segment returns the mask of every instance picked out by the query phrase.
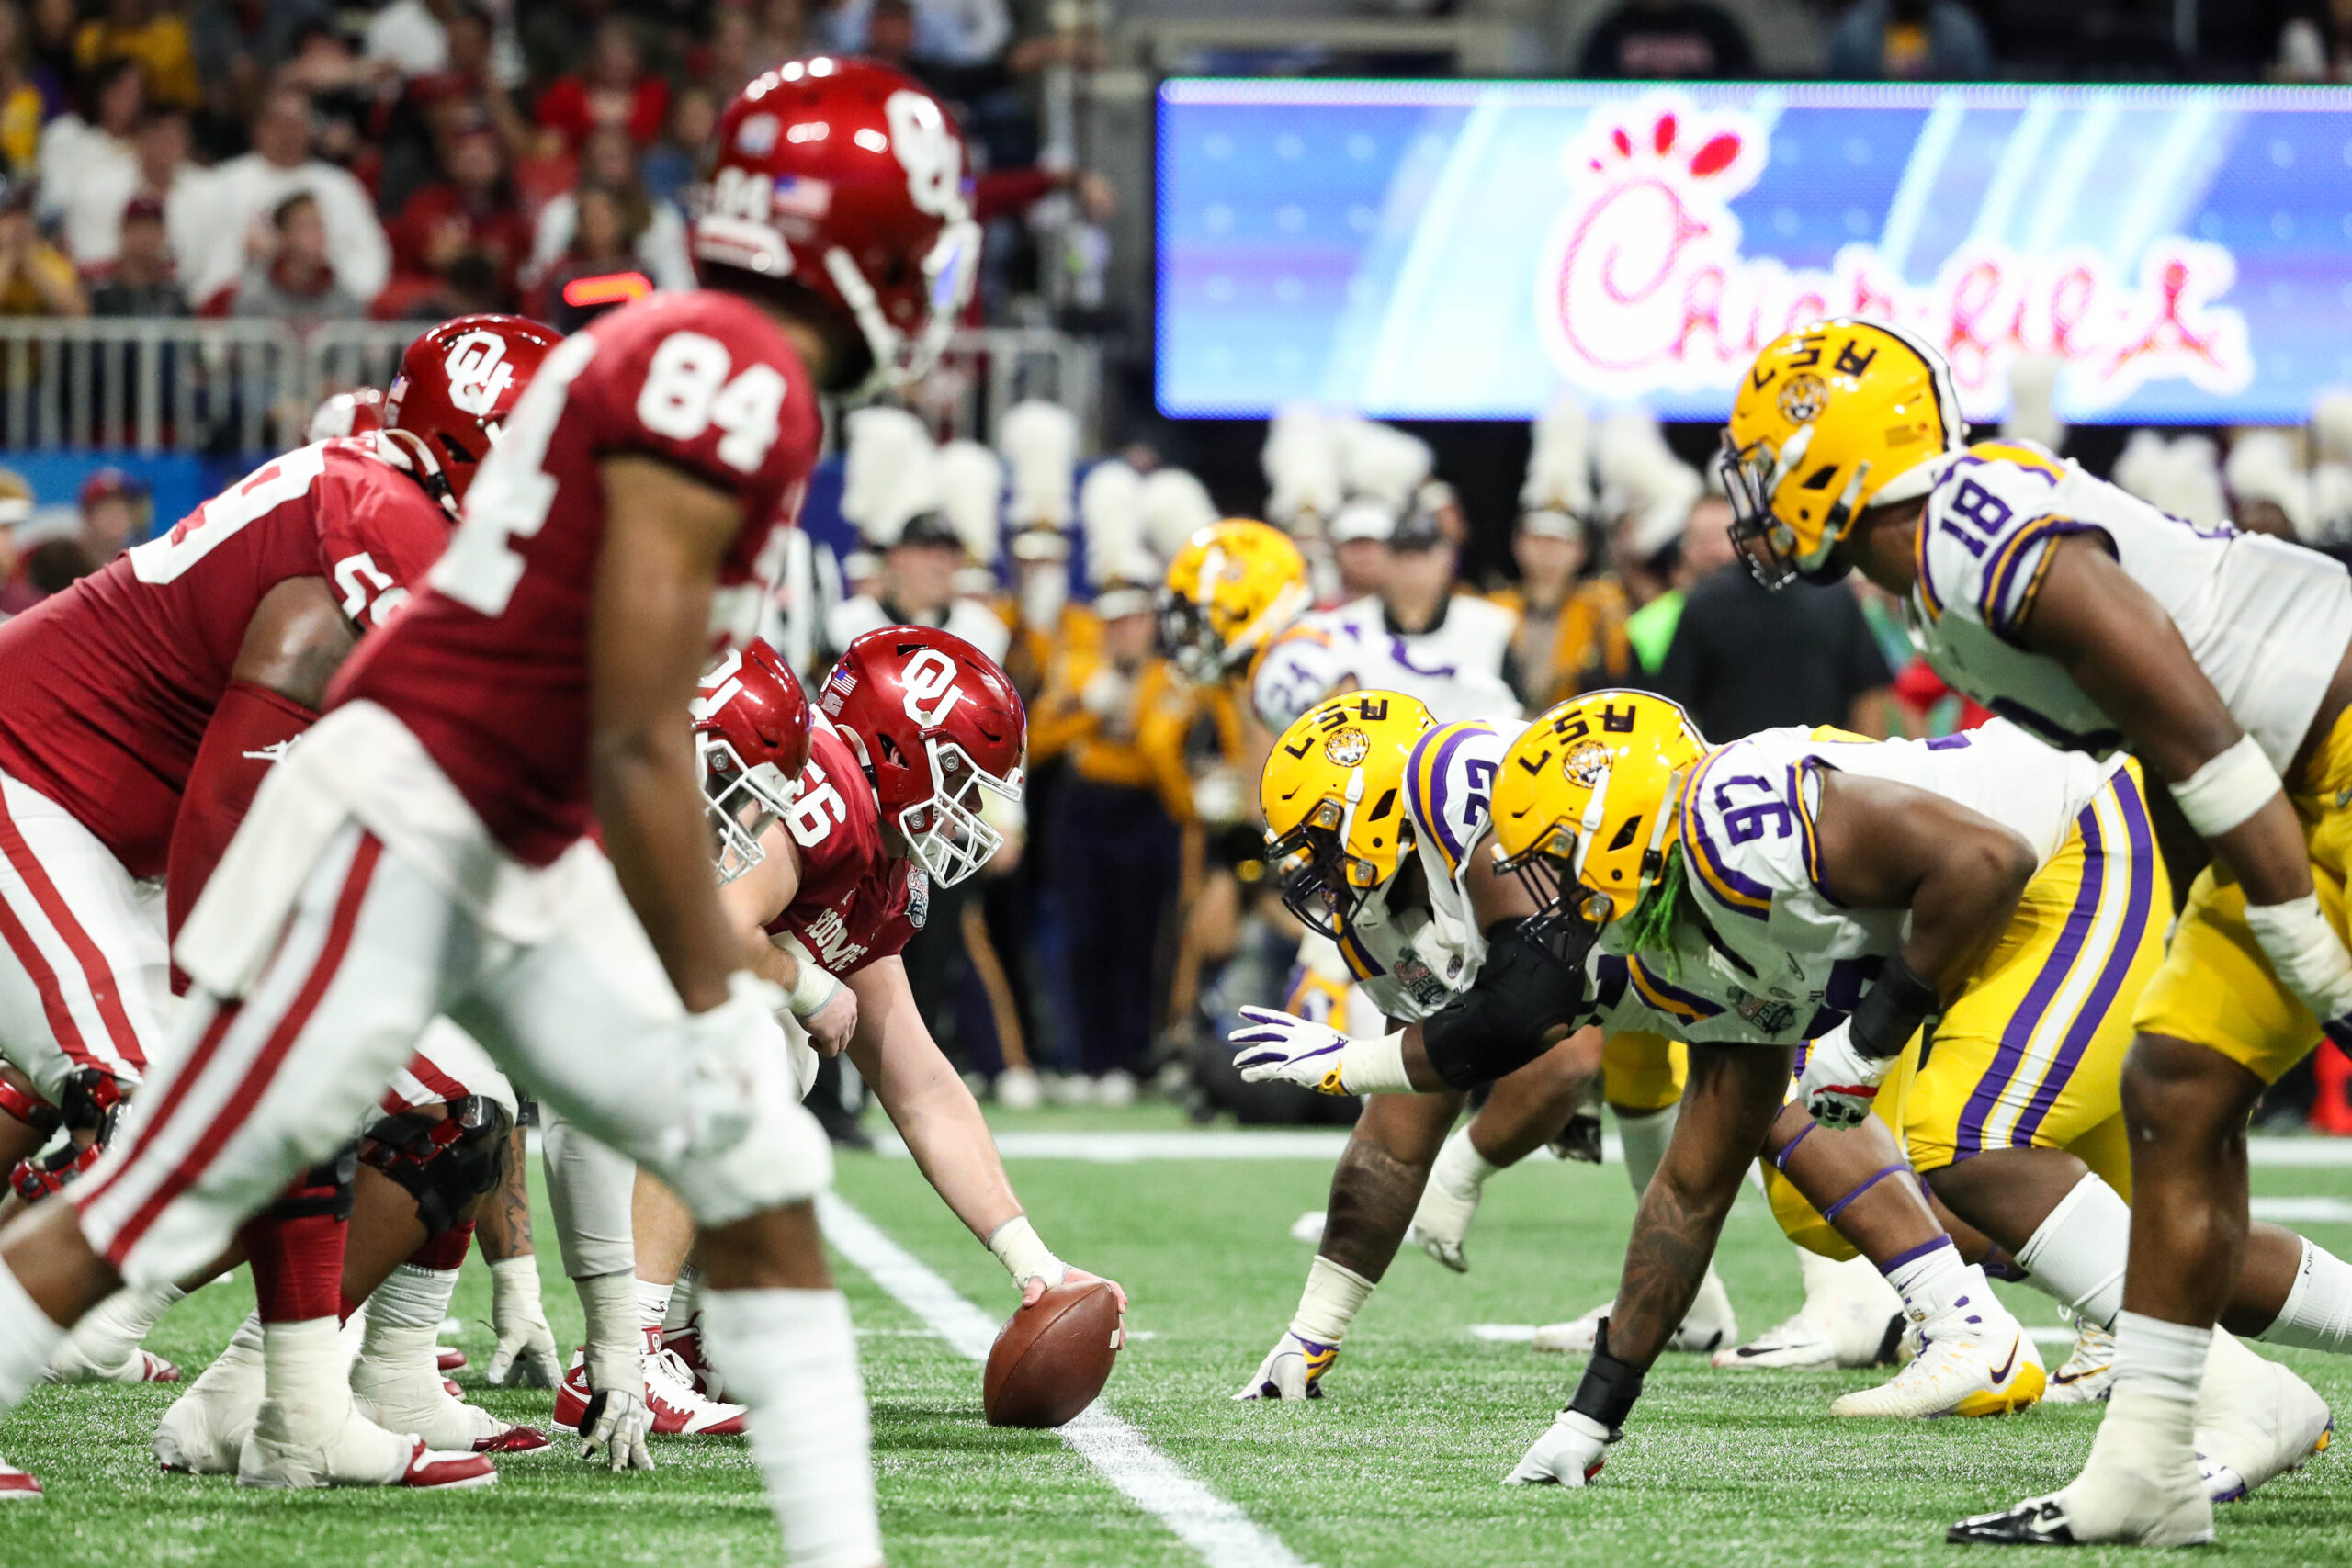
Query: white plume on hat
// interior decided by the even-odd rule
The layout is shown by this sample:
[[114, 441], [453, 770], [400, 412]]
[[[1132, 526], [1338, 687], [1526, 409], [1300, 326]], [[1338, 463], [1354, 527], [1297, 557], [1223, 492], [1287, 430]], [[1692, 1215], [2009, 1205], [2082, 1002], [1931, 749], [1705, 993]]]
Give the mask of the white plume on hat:
[[919, 417], [902, 409], [872, 404], [846, 415], [844, 479], [842, 512], [868, 544], [885, 549], [895, 544], [911, 518], [937, 510], [941, 501], [937, 457], [929, 434]]
[[1261, 465], [1271, 490], [1265, 508], [1269, 521], [1294, 532], [1316, 533], [1337, 510], [1343, 497], [1338, 433], [1330, 417], [1310, 404], [1290, 404], [1279, 410], [1270, 423], [1266, 443], [1261, 451]]
[[2299, 525], [2299, 533], [2308, 543], [2335, 544], [2352, 539], [2352, 465], [2332, 462], [2321, 464], [2310, 473], [2309, 525]]
[[1370, 497], [1384, 502], [1400, 514], [1410, 506], [1417, 488], [1431, 475], [1434, 457], [1426, 442], [1385, 424], [1351, 418], [1337, 426], [1344, 492], [1350, 497]]
[[1629, 410], [1610, 414], [1601, 423], [1594, 447], [1594, 466], [1601, 486], [1598, 510], [1615, 526], [1622, 526], [1625, 544], [1637, 558], [1646, 559], [1681, 538], [1690, 509], [1704, 492], [1704, 480], [1671, 452], [1654, 416], [1644, 411]]
[[2134, 431], [2112, 470], [2112, 480], [2121, 488], [2176, 517], [2207, 527], [2227, 524], [2229, 517], [2216, 445], [2208, 437], [2193, 435], [2168, 442], [2151, 430]]
[[2295, 439], [2285, 432], [2273, 429], [2250, 429], [2240, 433], [2233, 442], [2222, 469], [2229, 491], [2240, 502], [2263, 502], [2278, 506], [2301, 536], [2310, 525], [2311, 484], [2301, 467]]
[[1100, 585], [1107, 567], [1142, 547], [1144, 480], [1129, 464], [1113, 457], [1095, 464], [1088, 472], [1079, 490], [1079, 511], [1087, 553], [1087, 571], [1090, 581]]
[[2064, 441], [2066, 427], [2055, 411], [2055, 389], [2065, 363], [2060, 355], [2020, 353], [2012, 363], [2008, 376], [2009, 409], [2002, 426], [2005, 439], [2029, 442], [2053, 455]]
[[2315, 402], [2310, 418], [2313, 446], [2312, 459], [2315, 464], [2352, 465], [2352, 390], [2335, 389], [2323, 393]]
[[1172, 558], [1195, 531], [1216, 523], [1220, 515], [1205, 486], [1196, 476], [1182, 468], [1160, 468], [1142, 479], [1141, 515], [1144, 541], [1160, 558]]
[[1573, 395], [1564, 394], [1532, 424], [1532, 445], [1519, 502], [1523, 511], [1555, 511], [1576, 517], [1590, 513], [1594, 500], [1591, 474], [1590, 422], [1587, 410]]
[[1011, 478], [1010, 517], [1015, 528], [1043, 523], [1059, 528], [1070, 521], [1073, 480], [1078, 458], [1079, 431], [1076, 416], [1068, 410], [1042, 400], [1026, 400], [1006, 411], [999, 423], [998, 445], [1009, 467]]
[[1004, 479], [1003, 467], [996, 453], [983, 444], [967, 439], [956, 439], [939, 448], [937, 458], [942, 513], [973, 560], [984, 567], [993, 566], [1001, 552], [1001, 502]]

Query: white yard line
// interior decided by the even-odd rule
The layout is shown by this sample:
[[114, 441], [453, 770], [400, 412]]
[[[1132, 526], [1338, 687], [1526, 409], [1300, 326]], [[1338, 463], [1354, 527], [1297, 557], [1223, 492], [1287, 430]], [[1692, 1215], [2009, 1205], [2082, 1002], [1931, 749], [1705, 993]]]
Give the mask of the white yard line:
[[[1195, 1551], [1211, 1568], [1305, 1568], [1302, 1560], [1229, 1502], [1157, 1450], [1140, 1430], [1110, 1413], [1098, 1402], [1056, 1433], [1111, 1483]], [[819, 1198], [820, 1219], [827, 1239], [837, 1250], [957, 1351], [975, 1362], [985, 1361], [1000, 1325], [844, 1201], [829, 1192]]]

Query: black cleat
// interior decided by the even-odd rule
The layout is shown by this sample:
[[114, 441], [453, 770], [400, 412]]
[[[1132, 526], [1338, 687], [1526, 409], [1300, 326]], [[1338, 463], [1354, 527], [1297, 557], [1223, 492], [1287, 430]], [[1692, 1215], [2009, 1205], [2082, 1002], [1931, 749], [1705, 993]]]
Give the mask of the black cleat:
[[1954, 1544], [2021, 1545], [2075, 1545], [2063, 1505], [2054, 1497], [2030, 1500], [2008, 1510], [1962, 1519], [1947, 1529], [1946, 1540]]

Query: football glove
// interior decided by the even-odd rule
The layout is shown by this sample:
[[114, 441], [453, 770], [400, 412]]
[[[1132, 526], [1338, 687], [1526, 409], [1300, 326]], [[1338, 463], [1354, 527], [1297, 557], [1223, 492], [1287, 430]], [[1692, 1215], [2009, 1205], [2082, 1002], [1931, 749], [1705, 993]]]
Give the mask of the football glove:
[[583, 1441], [582, 1458], [594, 1458], [601, 1448], [613, 1472], [653, 1468], [647, 1439], [654, 1419], [640, 1390], [602, 1389], [593, 1393], [581, 1420], [579, 1430]]
[[1400, 1034], [1363, 1041], [1286, 1012], [1248, 1005], [1240, 1010], [1246, 1025], [1228, 1035], [1228, 1043], [1238, 1048], [1234, 1062], [1245, 1082], [1283, 1081], [1331, 1095], [1351, 1095], [1376, 1092], [1410, 1092], [1403, 1064]]
[[556, 1345], [542, 1304], [537, 1257], [527, 1254], [490, 1263], [493, 1289], [492, 1325], [498, 1340], [484, 1375], [492, 1386], [554, 1388], [562, 1375]]
[[1612, 1440], [1607, 1429], [1590, 1417], [1573, 1410], [1564, 1410], [1547, 1430], [1535, 1441], [1504, 1480], [1505, 1485], [1556, 1484], [1578, 1488], [1588, 1485], [1602, 1468], [1605, 1447]]
[[1841, 1028], [1812, 1043], [1799, 1081], [1799, 1092], [1809, 1114], [1821, 1124], [1837, 1130], [1856, 1127], [1871, 1113], [1877, 1091], [1898, 1057], [1872, 1058], [1854, 1049], [1848, 1032]]
[[1340, 1348], [1306, 1339], [1293, 1329], [1287, 1329], [1250, 1379], [1232, 1397], [1237, 1401], [1295, 1399], [1318, 1399], [1323, 1396], [1319, 1382], [1335, 1361]]

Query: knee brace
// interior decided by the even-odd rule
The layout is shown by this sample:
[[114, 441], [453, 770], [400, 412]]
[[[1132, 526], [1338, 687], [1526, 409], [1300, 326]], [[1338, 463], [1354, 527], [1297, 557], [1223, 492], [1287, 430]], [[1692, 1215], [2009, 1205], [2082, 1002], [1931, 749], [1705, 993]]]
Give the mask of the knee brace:
[[499, 1184], [512, 1122], [503, 1106], [485, 1096], [471, 1096], [449, 1102], [446, 1118], [435, 1119], [414, 1111], [384, 1117], [367, 1131], [359, 1143], [358, 1158], [388, 1177], [413, 1197], [428, 1235], [438, 1235], [460, 1222], [467, 1206]]
[[1582, 1011], [1586, 988], [1583, 968], [1567, 966], [1521, 920], [1499, 922], [1487, 931], [1488, 952], [1472, 989], [1422, 1022], [1424, 1046], [1432, 1067], [1450, 1087], [1461, 1089], [1502, 1077], [1543, 1055], [1550, 1029], [1572, 1023]]
[[31, 1129], [45, 1139], [55, 1132], [60, 1123], [60, 1113], [56, 1108], [29, 1089], [4, 1077], [0, 1077], [0, 1112]]
[[353, 1211], [357, 1153], [356, 1145], [346, 1144], [333, 1158], [305, 1171], [263, 1212], [263, 1217], [286, 1220], [322, 1216], [347, 1222]]

